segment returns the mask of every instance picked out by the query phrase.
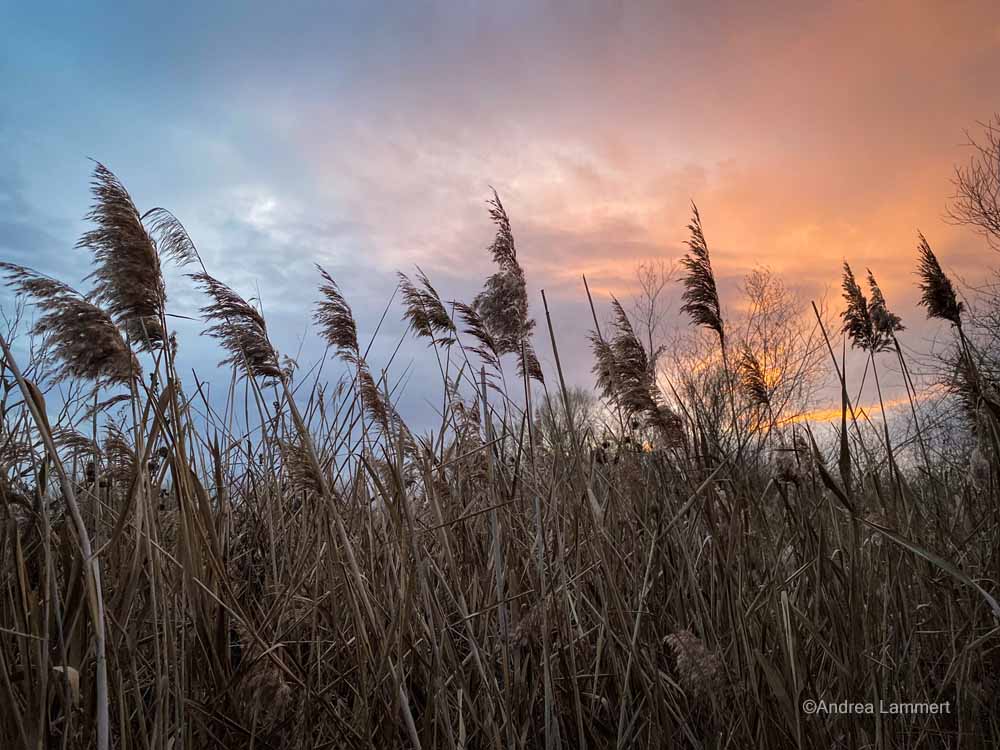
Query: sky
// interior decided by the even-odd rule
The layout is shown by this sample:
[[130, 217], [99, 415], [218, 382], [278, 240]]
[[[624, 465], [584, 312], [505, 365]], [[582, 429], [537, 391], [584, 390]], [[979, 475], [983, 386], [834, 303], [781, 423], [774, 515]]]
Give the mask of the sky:
[[[8, 3], [0, 32], [0, 256], [84, 286], [87, 256], [72, 245], [85, 228], [91, 158], [105, 163], [125, 182], [140, 210], [165, 205], [186, 224], [212, 274], [261, 303], [280, 349], [315, 360], [323, 353], [308, 325], [319, 262], [337, 279], [355, 311], [363, 337], [372, 333], [394, 289], [396, 272], [422, 267], [445, 297], [469, 299], [492, 269], [486, 248], [494, 234], [484, 203], [495, 186], [510, 215], [536, 318], [542, 315], [538, 290], [545, 288], [569, 381], [592, 384], [585, 336], [591, 320], [580, 278], [585, 273], [603, 310], [610, 294], [630, 296], [637, 262], [680, 257], [693, 200], [700, 209], [724, 299], [733, 305], [740, 277], [758, 265], [771, 267], [808, 298], [836, 293], [841, 263], [874, 270], [894, 310], [903, 315], [913, 347], [937, 334], [918, 311], [914, 272], [916, 233], [923, 230], [948, 272], [973, 281], [997, 260], [975, 234], [944, 221], [954, 165], [969, 158], [965, 132], [1000, 109], [1000, 11], [994, 2], [770, 3], [600, 2], [543, 0], [534, 2], [236, 3]], [[411, 341], [392, 364], [416, 403], [431, 398], [436, 371]], [[186, 361], [205, 375], [222, 356], [194, 323], [179, 321]], [[384, 322], [374, 356], [384, 363], [405, 331], [396, 304]], [[171, 274], [171, 311], [192, 315], [201, 301], [185, 278]], [[539, 351], [549, 369], [554, 362], [541, 325]]]

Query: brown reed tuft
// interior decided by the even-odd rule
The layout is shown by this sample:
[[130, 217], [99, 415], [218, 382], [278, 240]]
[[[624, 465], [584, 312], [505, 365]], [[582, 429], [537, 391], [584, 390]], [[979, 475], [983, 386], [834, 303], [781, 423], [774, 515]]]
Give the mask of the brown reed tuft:
[[387, 433], [393, 427], [400, 429], [402, 422], [373, 377], [361, 351], [358, 341], [357, 326], [350, 307], [333, 278], [322, 267], [316, 265], [323, 281], [319, 289], [321, 297], [315, 308], [314, 319], [327, 343], [335, 349], [339, 358], [346, 363], [354, 365], [357, 369], [358, 393], [365, 412], [374, 423]]
[[716, 332], [723, 346], [725, 341], [725, 332], [715, 278], [711, 264], [708, 245], [704, 234], [699, 212], [696, 205], [692, 204], [693, 218], [688, 227], [691, 236], [687, 242], [689, 252], [679, 261], [686, 272], [680, 280], [684, 286], [682, 312], [689, 315], [695, 325], [706, 327]]
[[365, 366], [359, 369], [359, 391], [362, 405], [370, 419], [384, 431], [388, 431], [392, 423], [394, 414], [392, 407], [386, 400], [382, 391], [379, 387], [366, 365]]
[[922, 292], [920, 304], [927, 309], [928, 317], [946, 320], [961, 329], [961, 316], [965, 306], [957, 299], [957, 295], [951, 281], [943, 271], [927, 240], [922, 234], [918, 233], [919, 240], [918, 251], [919, 256], [918, 275], [920, 279], [919, 285]]
[[60, 363], [55, 375], [60, 380], [79, 378], [109, 383], [126, 383], [141, 373], [141, 368], [123, 338], [120, 331], [106, 311], [66, 284], [24, 267], [8, 263], [0, 263], [0, 268], [8, 278], [7, 285], [24, 295], [32, 298], [43, 313], [36, 321], [31, 329], [32, 333], [41, 337]]
[[433, 343], [448, 345], [455, 342], [456, 328], [440, 297], [423, 272], [418, 268], [416, 285], [403, 273], [398, 274], [405, 310], [405, 317], [411, 329], [418, 337], [427, 338]]
[[656, 430], [666, 445], [677, 445], [683, 441], [683, 426], [679, 417], [666, 405], [656, 380], [655, 365], [655, 356], [650, 357], [637, 337], [625, 311], [617, 299], [613, 297], [611, 302], [614, 315], [612, 324], [613, 334], [607, 342], [595, 331], [590, 334], [595, 360], [594, 369], [601, 393], [621, 409], [626, 419], [639, 418], [645, 426]]
[[863, 293], [849, 264], [845, 261], [843, 265], [842, 287], [843, 295], [847, 305], [841, 316], [844, 322], [842, 330], [851, 340], [852, 346], [874, 354], [885, 351], [891, 347], [894, 334], [904, 328], [899, 317], [889, 311], [882, 293], [871, 271], [867, 270], [867, 279], [872, 296], [870, 301]]
[[843, 267], [842, 287], [844, 298], [847, 304], [841, 315], [843, 322], [842, 332], [847, 334], [853, 347], [862, 349], [866, 351], [876, 351], [877, 338], [870, 314], [868, 301], [857, 282], [852, 270], [845, 260]]
[[477, 344], [469, 349], [480, 357], [484, 363], [496, 371], [500, 372], [500, 345], [493, 336], [489, 328], [475, 307], [461, 302], [454, 302], [455, 309], [465, 326], [464, 332], [474, 338]]
[[198, 261], [200, 259], [194, 243], [183, 224], [178, 220], [174, 214], [165, 208], [157, 207], [148, 211], [143, 215], [142, 220], [146, 225], [160, 255], [166, 257], [181, 266]]
[[[308, 450], [299, 437], [279, 441], [278, 446], [282, 460], [282, 464], [291, 487], [310, 492], [316, 495], [322, 495], [324, 484], [324, 478], [317, 473], [319, 470], [308, 454]], [[326, 486], [333, 486], [328, 480]]]
[[268, 338], [265, 320], [258, 310], [231, 288], [206, 273], [198, 273], [189, 275], [213, 301], [201, 309], [202, 314], [210, 325], [203, 333], [219, 340], [230, 355], [220, 364], [239, 367], [248, 377], [283, 378], [283, 372], [276, 352]]
[[491, 218], [498, 229], [496, 235], [488, 249], [498, 270], [486, 279], [483, 290], [475, 297], [472, 305], [493, 341], [498, 355], [515, 354], [518, 360], [518, 372], [541, 381], [542, 371], [528, 342], [536, 322], [529, 317], [529, 309], [524, 272], [518, 261], [510, 221], [497, 193], [494, 189], [492, 198], [487, 201]]
[[316, 267], [322, 278], [323, 282], [320, 287], [321, 299], [316, 305], [314, 319], [323, 337], [337, 352], [344, 361], [359, 363], [361, 359], [356, 323], [350, 307], [342, 295], [336, 282], [318, 263]]
[[979, 431], [991, 420], [1000, 425], [1000, 395], [989, 378], [983, 377], [979, 366], [974, 360], [970, 351], [964, 347], [958, 347], [951, 357], [950, 375], [945, 381], [945, 386], [957, 399], [973, 431]]
[[91, 438], [70, 427], [56, 427], [52, 433], [53, 441], [57, 447], [74, 454], [90, 454], [99, 453], [99, 448]]
[[544, 375], [541, 366], [534, 349], [526, 339], [522, 344], [523, 350], [518, 353], [517, 364], [517, 370], [519, 375], [523, 378], [528, 378], [540, 383], [544, 383]]
[[161, 317], [166, 298], [166, 291], [162, 275], [159, 256], [154, 242], [143, 225], [140, 215], [126, 189], [116, 176], [101, 163], [97, 163], [93, 174], [92, 189], [95, 202], [86, 218], [96, 224], [96, 228], [85, 233], [76, 245], [91, 251], [96, 267], [89, 278], [94, 279], [94, 300], [106, 306], [113, 319], [124, 328], [130, 339], [143, 349], [152, 349], [161, 346], [165, 338]]
[[105, 426], [105, 436], [102, 448], [102, 452], [107, 461], [108, 474], [112, 479], [122, 482], [128, 482], [134, 477], [137, 470], [138, 458], [131, 442], [119, 425], [110, 421]]
[[736, 363], [740, 386], [750, 401], [757, 406], [770, 407], [771, 395], [767, 382], [765, 370], [759, 359], [748, 344], [744, 342], [740, 349], [739, 357]]
[[721, 660], [718, 655], [710, 651], [701, 639], [696, 636], [689, 630], [685, 629], [669, 634], [665, 640], [672, 650], [676, 663], [679, 681], [685, 692], [697, 698], [705, 698], [720, 688], [724, 680], [724, 673]]
[[888, 348], [896, 333], [905, 329], [900, 317], [889, 310], [884, 296], [871, 270], [867, 269], [867, 278], [871, 295], [869, 305], [869, 310], [874, 331], [883, 343], [881, 348]]

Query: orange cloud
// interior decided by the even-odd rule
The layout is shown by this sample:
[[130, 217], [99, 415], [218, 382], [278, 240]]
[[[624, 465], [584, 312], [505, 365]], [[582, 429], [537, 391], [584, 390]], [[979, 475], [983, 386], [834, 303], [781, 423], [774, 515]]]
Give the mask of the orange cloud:
[[[842, 407], [820, 408], [782, 420], [782, 424], [839, 422], [842, 417]], [[882, 412], [882, 405], [876, 402], [859, 405], [853, 405], [854, 417], [859, 420], [870, 418]], [[915, 404], [944, 396], [944, 388], [938, 385], [934, 385], [926, 388], [917, 393], [914, 399]], [[886, 413], [904, 406], [908, 407], [910, 403], [908, 395], [884, 400], [884, 405]]]

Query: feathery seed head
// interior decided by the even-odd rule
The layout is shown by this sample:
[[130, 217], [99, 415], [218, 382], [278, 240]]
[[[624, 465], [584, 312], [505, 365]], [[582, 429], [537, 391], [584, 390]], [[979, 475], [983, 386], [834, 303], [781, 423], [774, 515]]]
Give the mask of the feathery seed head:
[[0, 268], [8, 278], [7, 285], [20, 293], [32, 298], [43, 314], [36, 321], [31, 329], [33, 334], [42, 337], [60, 363], [56, 375], [58, 379], [77, 378], [114, 383], [127, 383], [130, 379], [141, 375], [141, 367], [124, 340], [119, 329], [106, 311], [67, 285], [30, 269], [10, 263], [0, 263]]
[[604, 397], [618, 405], [627, 421], [638, 420], [645, 426], [656, 430], [666, 445], [674, 447], [683, 441], [682, 421], [665, 403], [656, 381], [655, 356], [651, 358], [635, 334], [627, 315], [619, 301], [613, 297], [612, 304], [614, 315], [612, 326], [614, 332], [610, 341], [605, 341], [594, 331], [590, 337], [595, 358], [594, 371], [597, 377], [598, 387]]
[[159, 253], [181, 266], [197, 261], [199, 257], [195, 245], [181, 222], [168, 210], [164, 208], [158, 207], [148, 211], [143, 215], [142, 220], [148, 227], [149, 233], [154, 240]]
[[427, 338], [433, 343], [448, 345], [454, 342], [455, 325], [436, 291], [422, 271], [418, 269], [416, 285], [403, 273], [398, 273], [405, 309], [405, 317], [411, 329], [417, 336]]
[[918, 248], [919, 258], [918, 274], [921, 280], [919, 285], [922, 291], [920, 304], [927, 309], [929, 318], [936, 318], [948, 321], [961, 329], [961, 315], [965, 306], [958, 299], [951, 281], [945, 274], [925, 237], [918, 232], [919, 242]]
[[680, 261], [685, 273], [680, 280], [684, 287], [682, 312], [689, 315], [696, 326], [703, 326], [715, 331], [720, 338], [720, 342], [724, 342], [725, 336], [720, 304], [710, 257], [697, 206], [693, 204], [693, 220], [688, 226], [690, 237], [687, 243], [690, 251]]
[[356, 324], [350, 307], [341, 293], [335, 281], [318, 263], [316, 267], [324, 282], [320, 285], [321, 300], [316, 304], [314, 319], [323, 337], [338, 353], [343, 359], [355, 362], [359, 361], [361, 356], [358, 341]]
[[670, 646], [676, 661], [680, 684], [686, 692], [696, 697], [706, 697], [722, 686], [724, 674], [721, 660], [718, 655], [708, 650], [703, 641], [688, 630], [681, 630], [666, 636], [665, 641]]
[[900, 317], [889, 311], [885, 298], [872, 273], [869, 268], [867, 275], [871, 296], [869, 307], [873, 330], [878, 339], [879, 351], [888, 347], [896, 332], [905, 330]]
[[853, 347], [868, 351], [872, 349], [875, 336], [868, 301], [857, 282], [849, 264], [845, 261], [843, 265], [843, 278], [842, 283], [843, 295], [847, 305], [841, 316], [844, 322], [842, 332], [848, 334]]
[[770, 405], [771, 395], [763, 365], [748, 344], [744, 343], [741, 348], [737, 366], [740, 384], [744, 392], [754, 405], [766, 407]]
[[203, 333], [219, 340], [221, 344], [230, 354], [221, 364], [239, 366], [248, 377], [280, 378], [284, 375], [276, 353], [268, 338], [265, 320], [258, 310], [232, 289], [206, 273], [197, 273], [190, 276], [211, 299], [211, 304], [201, 308], [201, 312], [210, 326]]
[[482, 290], [473, 301], [472, 305], [484, 329], [489, 335], [498, 356], [509, 353], [517, 355], [519, 371], [539, 380], [541, 379], [541, 369], [529, 345], [522, 348], [522, 341], [529, 339], [536, 322], [529, 315], [525, 275], [518, 262], [509, 218], [495, 190], [492, 197], [488, 202], [491, 218], [497, 227], [497, 233], [489, 249], [498, 270], [487, 279]]
[[89, 276], [95, 281], [94, 296], [96, 301], [106, 306], [113, 319], [126, 330], [130, 339], [144, 350], [160, 347], [165, 337], [161, 322], [161, 314], [167, 297], [156, 246], [146, 229], [128, 191], [115, 175], [99, 162], [94, 171], [92, 186], [95, 203], [86, 218], [97, 225], [82, 236], [76, 246], [91, 250], [97, 269]]

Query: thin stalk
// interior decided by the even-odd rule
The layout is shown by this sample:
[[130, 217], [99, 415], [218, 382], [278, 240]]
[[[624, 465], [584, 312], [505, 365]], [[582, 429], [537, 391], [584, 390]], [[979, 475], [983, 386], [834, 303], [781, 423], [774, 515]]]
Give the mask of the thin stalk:
[[94, 621], [95, 639], [97, 750], [109, 750], [109, 707], [105, 616], [99, 559], [93, 555], [93, 550], [89, 534], [80, 511], [73, 485], [60, 459], [47, 421], [12, 355], [5, 337], [0, 333], [0, 345], [8, 367], [15, 378], [34, 420], [57, 473], [62, 491], [76, 531], [81, 549], [89, 592], [88, 601]]

